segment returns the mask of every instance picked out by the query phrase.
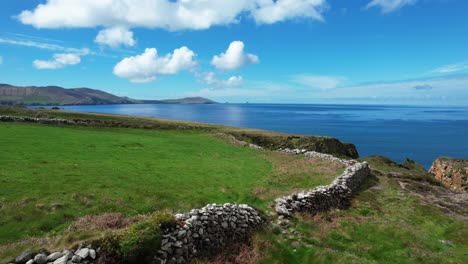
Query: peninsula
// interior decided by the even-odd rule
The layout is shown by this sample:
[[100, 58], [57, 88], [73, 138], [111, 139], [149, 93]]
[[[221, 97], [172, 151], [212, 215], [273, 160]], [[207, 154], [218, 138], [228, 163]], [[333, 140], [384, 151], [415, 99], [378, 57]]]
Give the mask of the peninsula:
[[31, 86], [23, 87], [6, 84], [0, 84], [0, 104], [9, 105], [33, 105], [37, 106], [56, 105], [89, 105], [112, 104], [213, 104], [217, 102], [201, 97], [190, 97], [178, 99], [156, 100], [141, 100], [125, 97], [121, 97], [99, 90], [87, 88], [77, 88], [67, 89], [57, 86], [44, 86], [46, 87]]

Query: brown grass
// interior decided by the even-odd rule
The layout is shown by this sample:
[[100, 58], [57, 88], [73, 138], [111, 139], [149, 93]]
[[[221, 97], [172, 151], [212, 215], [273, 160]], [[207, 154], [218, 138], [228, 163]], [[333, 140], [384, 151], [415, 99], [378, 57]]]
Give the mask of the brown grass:
[[124, 217], [121, 213], [106, 213], [101, 215], [91, 215], [85, 216], [72, 223], [68, 229], [68, 231], [89, 231], [98, 230], [119, 229], [124, 228], [136, 222], [149, 218], [151, 216], [143, 215], [139, 215], [135, 217], [129, 218]]
[[250, 244], [234, 244], [223, 252], [224, 253], [218, 255], [212, 259], [204, 261], [214, 264], [252, 264], [256, 263], [261, 259], [261, 255], [257, 247]]
[[297, 174], [301, 174], [309, 172], [312, 170], [320, 173], [327, 174], [334, 174], [339, 168], [344, 168], [343, 164], [318, 158], [304, 158], [300, 159], [293, 155], [289, 155], [284, 153], [277, 153], [277, 155], [270, 155], [275, 158], [269, 160], [273, 161], [274, 168], [278, 173], [283, 174], [292, 175]]

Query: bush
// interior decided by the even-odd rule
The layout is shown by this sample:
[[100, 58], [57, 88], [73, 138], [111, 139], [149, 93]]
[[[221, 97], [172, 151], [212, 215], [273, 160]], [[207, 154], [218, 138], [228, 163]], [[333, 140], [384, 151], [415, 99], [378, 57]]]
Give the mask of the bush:
[[107, 233], [104, 237], [98, 241], [99, 246], [101, 247], [107, 256], [106, 257], [114, 260], [119, 259], [124, 263], [140, 263], [149, 261], [156, 253], [160, 248], [162, 236], [162, 232], [161, 230], [175, 227], [177, 223], [176, 219], [169, 213], [163, 212], [157, 212], [151, 219], [138, 222], [129, 226], [126, 230]]
[[135, 224], [129, 227], [127, 231], [123, 235], [119, 244], [122, 257], [130, 262], [135, 262], [140, 259], [150, 255], [158, 250], [161, 240], [161, 234], [159, 225], [157, 225], [155, 221], [143, 221]]

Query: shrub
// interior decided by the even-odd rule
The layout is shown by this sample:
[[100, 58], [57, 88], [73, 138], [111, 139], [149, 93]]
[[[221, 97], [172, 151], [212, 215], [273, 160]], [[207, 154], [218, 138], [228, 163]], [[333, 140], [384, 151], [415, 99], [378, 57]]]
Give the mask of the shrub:
[[176, 219], [169, 213], [163, 212], [157, 212], [148, 220], [140, 221], [129, 226], [126, 230], [107, 233], [104, 237], [97, 242], [98, 244], [106, 254], [106, 258], [116, 261], [116, 259], [120, 259], [124, 263], [140, 263], [149, 261], [156, 253], [160, 248], [162, 234], [161, 230], [175, 227], [177, 223]]
[[135, 262], [139, 259], [149, 256], [157, 250], [160, 244], [161, 240], [161, 234], [159, 225], [157, 225], [155, 221], [144, 221], [135, 224], [129, 227], [127, 231], [124, 233], [119, 243], [121, 253], [124, 259], [128, 260], [130, 262]]

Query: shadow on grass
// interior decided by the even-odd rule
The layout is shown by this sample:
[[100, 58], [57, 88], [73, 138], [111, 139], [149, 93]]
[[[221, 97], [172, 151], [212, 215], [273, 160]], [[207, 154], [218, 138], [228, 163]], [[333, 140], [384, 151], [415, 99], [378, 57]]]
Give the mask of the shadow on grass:
[[378, 172], [372, 171], [369, 176], [365, 178], [353, 195], [354, 197], [358, 195], [358, 194], [367, 190], [373, 187], [378, 185], [380, 181], [378, 177], [376, 176], [380, 176], [380, 173]]

